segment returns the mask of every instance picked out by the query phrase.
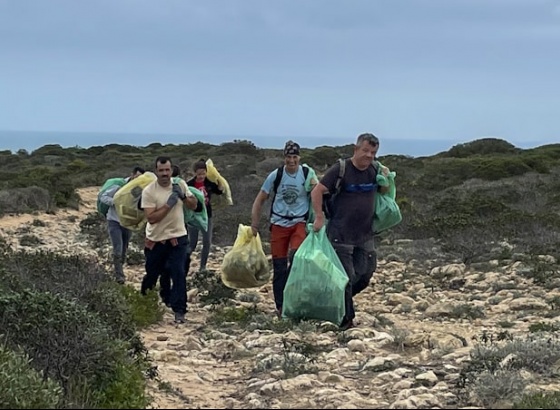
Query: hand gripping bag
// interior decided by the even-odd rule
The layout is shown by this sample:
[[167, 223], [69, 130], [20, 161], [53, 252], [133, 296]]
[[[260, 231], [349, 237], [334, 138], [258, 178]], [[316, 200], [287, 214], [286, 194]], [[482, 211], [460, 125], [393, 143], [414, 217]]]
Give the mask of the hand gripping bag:
[[[190, 209], [185, 205], [183, 205], [184, 217], [185, 224], [192, 226], [202, 231], [206, 232], [208, 228], [208, 216], [206, 207], [204, 194], [198, 189], [192, 186], [187, 185], [189, 190], [194, 194], [198, 201], [200, 201], [203, 207], [202, 211], [196, 212]], [[173, 184], [178, 184], [181, 180], [185, 181], [180, 177], [173, 177]]]
[[141, 231], [145, 226], [147, 222], [144, 212], [141, 208], [141, 198], [143, 189], [152, 182], [157, 180], [157, 176], [151, 172], [146, 172], [125, 185], [117, 191], [113, 199], [115, 208], [121, 224], [124, 227], [134, 231]]
[[290, 273], [284, 292], [284, 299], [282, 313], [284, 318], [325, 320], [337, 325], [341, 323], [345, 313], [345, 289], [348, 282], [348, 277], [339, 259], [326, 234], [325, 227], [317, 232], [312, 231], [312, 227], [307, 227], [310, 232], [295, 254]]
[[262, 248], [262, 244], [259, 235], [253, 236], [251, 227], [240, 224], [238, 230], [237, 238], [232, 248], [224, 257], [221, 268], [221, 278], [224, 285], [236, 289], [259, 287], [270, 281], [271, 273], [267, 258]]
[[375, 198], [375, 210], [373, 224], [374, 232], [378, 233], [391, 228], [402, 222], [402, 215], [399, 207], [396, 201], [396, 188], [395, 181], [396, 173], [392, 171], [386, 176], [382, 175], [381, 173], [377, 175], [377, 184], [390, 187], [387, 193], [382, 194], [378, 192]]

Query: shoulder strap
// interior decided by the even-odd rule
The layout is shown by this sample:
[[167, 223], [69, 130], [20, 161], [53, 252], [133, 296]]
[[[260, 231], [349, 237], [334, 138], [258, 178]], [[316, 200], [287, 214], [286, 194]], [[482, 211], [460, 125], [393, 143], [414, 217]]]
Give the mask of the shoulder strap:
[[280, 166], [277, 170], [277, 174], [273, 183], [273, 187], [272, 191], [276, 196], [277, 190], [282, 179], [284, 166]]
[[310, 168], [307, 166], [302, 166], [304, 178], [304, 183], [305, 185], [305, 181], [306, 181], [310, 171]]
[[337, 194], [340, 192], [342, 180], [344, 176], [345, 172], [346, 164], [346, 159], [341, 158], [338, 160], [339, 164], [339, 171], [335, 185], [335, 193]]

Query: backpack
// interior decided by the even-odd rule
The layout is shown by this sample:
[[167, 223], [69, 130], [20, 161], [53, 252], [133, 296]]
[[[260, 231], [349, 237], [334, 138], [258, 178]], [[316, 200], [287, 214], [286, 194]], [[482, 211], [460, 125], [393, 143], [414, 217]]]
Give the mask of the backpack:
[[[295, 216], [286, 216], [277, 214], [273, 211], [273, 207], [277, 192], [279, 186], [283, 176], [284, 166], [282, 166], [277, 169], [277, 174], [275, 179], [273, 183], [273, 190], [272, 188], [273, 197], [271, 202], [270, 215], [272, 216], [273, 214], [282, 218], [290, 220], [301, 218], [308, 218], [309, 214], [309, 210], [305, 215]], [[302, 165], [302, 167], [304, 178], [304, 187], [310, 171], [310, 168], [306, 165]]]
[[107, 205], [101, 202], [101, 198], [104, 193], [109, 189], [115, 186], [123, 187], [126, 183], [126, 178], [111, 178], [106, 180], [99, 192], [97, 198], [97, 211], [101, 214], [106, 217], [110, 207]]
[[[335, 197], [340, 193], [342, 186], [342, 181], [345, 174], [345, 171], [347, 159], [343, 158], [339, 158], [338, 161], [340, 165], [339, 170], [335, 184], [335, 193], [328, 193], [323, 196], [323, 204], [322, 208], [326, 219], [330, 219], [332, 215], [331, 208], [334, 202]], [[376, 177], [378, 172], [379, 167], [379, 163], [376, 159], [371, 164], [375, 171]]]

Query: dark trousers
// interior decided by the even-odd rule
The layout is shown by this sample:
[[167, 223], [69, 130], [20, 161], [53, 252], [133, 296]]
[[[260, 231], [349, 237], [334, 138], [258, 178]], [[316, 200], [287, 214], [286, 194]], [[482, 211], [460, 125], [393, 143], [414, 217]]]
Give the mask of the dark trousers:
[[377, 257], [374, 245], [374, 240], [372, 239], [361, 245], [349, 245], [332, 242], [334, 248], [342, 264], [349, 279], [345, 292], [345, 314], [343, 324], [355, 318], [355, 311], [352, 297], [366, 289], [377, 267]]
[[174, 246], [170, 241], [156, 243], [152, 249], [145, 248], [144, 252], [146, 261], [145, 265], [146, 269], [146, 273], [143, 279], [141, 287], [141, 293], [145, 295], [147, 291], [155, 288], [158, 278], [163, 274], [167, 273], [170, 279], [170, 287], [168, 295], [168, 302], [175, 313], [186, 313], [187, 307], [185, 265], [187, 256], [188, 240], [187, 235], [177, 238], [177, 244]]
[[288, 257], [282, 258], [272, 258], [273, 266], [273, 279], [272, 283], [273, 287], [273, 292], [275, 301], [276, 309], [280, 312], [282, 311], [283, 301], [283, 295], [290, 272], [296, 250], [291, 250]]
[[[171, 285], [171, 277], [168, 266], [166, 267], [160, 276], [160, 295], [161, 299], [166, 305], [170, 305]], [[190, 267], [191, 258], [191, 254], [187, 252], [185, 263], [184, 273], [186, 278], [188, 274]]]

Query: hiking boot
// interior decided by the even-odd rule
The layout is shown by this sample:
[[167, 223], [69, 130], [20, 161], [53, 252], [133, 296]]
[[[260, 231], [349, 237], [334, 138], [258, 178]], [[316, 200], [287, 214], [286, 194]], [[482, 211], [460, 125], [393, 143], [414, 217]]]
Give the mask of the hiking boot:
[[180, 324], [185, 323], [186, 319], [185, 318], [185, 313], [179, 312], [175, 312], [174, 322], [178, 324]]
[[348, 330], [354, 327], [353, 320], [351, 319], [343, 319], [343, 320], [339, 327], [339, 330], [344, 331]]

